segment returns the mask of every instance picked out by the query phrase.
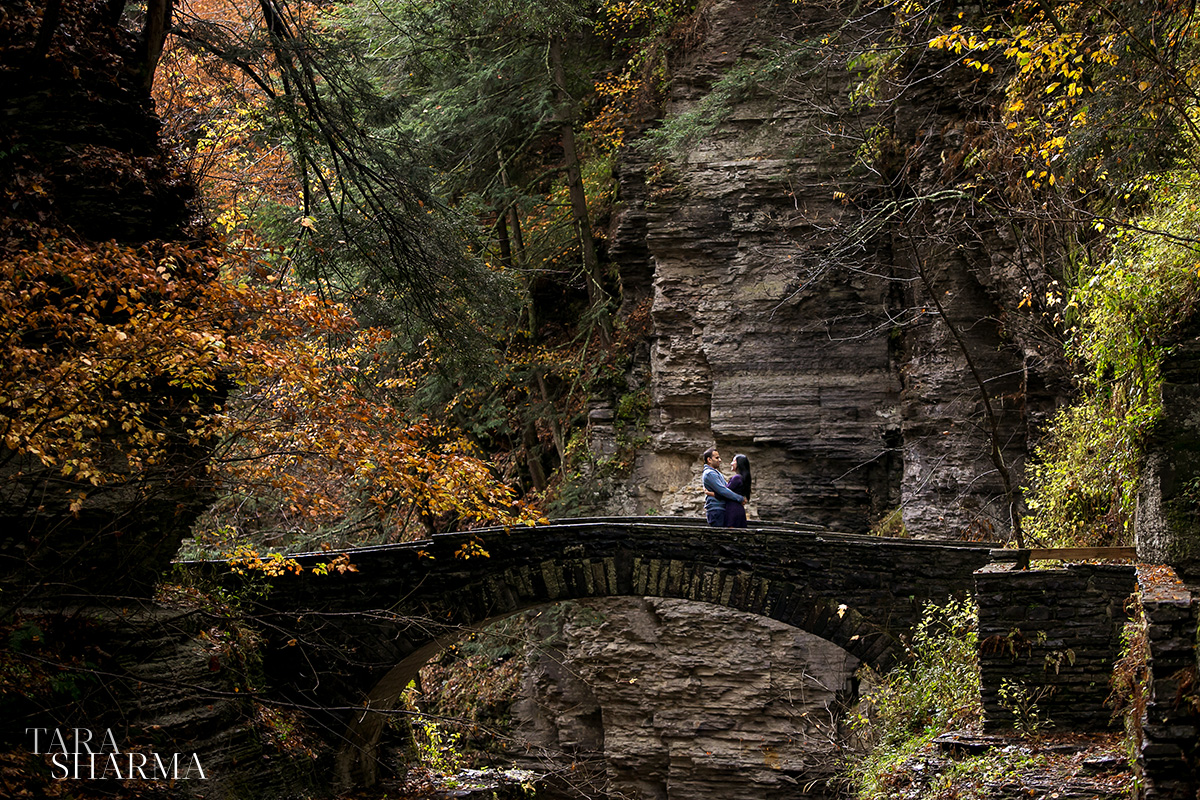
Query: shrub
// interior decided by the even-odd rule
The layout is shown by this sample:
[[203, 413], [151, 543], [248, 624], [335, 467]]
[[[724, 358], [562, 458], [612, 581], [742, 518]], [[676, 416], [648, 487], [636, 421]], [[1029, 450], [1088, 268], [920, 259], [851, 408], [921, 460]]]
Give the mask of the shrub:
[[890, 797], [888, 777], [905, 758], [940, 733], [976, 722], [981, 716], [980, 683], [977, 649], [977, 606], [969, 600], [951, 600], [945, 606], [927, 603], [921, 620], [913, 631], [907, 662], [888, 673], [864, 699], [852, 725], [868, 748], [868, 753], [853, 770], [851, 778], [861, 799]]

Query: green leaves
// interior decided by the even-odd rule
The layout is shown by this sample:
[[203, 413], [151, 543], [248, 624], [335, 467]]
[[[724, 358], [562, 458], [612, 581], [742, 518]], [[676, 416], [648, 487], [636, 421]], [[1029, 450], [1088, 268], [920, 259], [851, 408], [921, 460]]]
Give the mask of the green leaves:
[[981, 715], [977, 639], [977, 609], [974, 602], [951, 600], [944, 606], [926, 604], [920, 621], [913, 631], [907, 662], [881, 677], [879, 684], [864, 698], [863, 710], [853, 722], [854, 728], [870, 747], [867, 757], [852, 771], [859, 798], [893, 797], [888, 775], [908, 755], [940, 733], [964, 726]]
[[1067, 303], [1072, 330], [1071, 353], [1085, 369], [1078, 403], [1060, 411], [1032, 469], [1033, 485], [1029, 499], [1031, 533], [1041, 541], [1053, 545], [1124, 545], [1132, 541], [1132, 524], [1145, 436], [1160, 413], [1160, 365], [1181, 322], [1190, 317], [1200, 301], [1200, 244], [1186, 233], [1200, 228], [1200, 175], [1182, 169], [1172, 176], [1147, 182], [1153, 204], [1149, 212], [1126, 227], [1113, 230], [1108, 258], [1085, 266]]

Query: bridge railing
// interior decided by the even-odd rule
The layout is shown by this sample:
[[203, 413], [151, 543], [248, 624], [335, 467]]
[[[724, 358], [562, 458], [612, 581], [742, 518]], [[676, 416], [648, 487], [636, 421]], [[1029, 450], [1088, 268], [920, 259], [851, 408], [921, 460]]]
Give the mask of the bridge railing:
[[1007, 549], [993, 550], [992, 555], [993, 561], [1015, 563], [1018, 569], [1028, 569], [1033, 561], [1054, 561], [1071, 562], [1133, 560], [1137, 559], [1136, 547], [1068, 547], [1066, 548], [1043, 548]]

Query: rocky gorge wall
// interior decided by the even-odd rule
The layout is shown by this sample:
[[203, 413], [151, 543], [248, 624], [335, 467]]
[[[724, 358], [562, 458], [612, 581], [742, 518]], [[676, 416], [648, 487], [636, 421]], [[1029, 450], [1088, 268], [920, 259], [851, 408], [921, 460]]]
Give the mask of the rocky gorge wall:
[[[701, 10], [702, 42], [676, 61], [661, 125], [688, 119], [695, 132], [680, 151], [630, 146], [617, 163], [619, 209], [608, 230], [608, 253], [620, 276], [624, 312], [649, 306], [652, 331], [636, 358], [629, 389], [649, 392], [648, 443], [638, 450], [630, 479], [614, 491], [606, 513], [702, 516], [700, 452], [716, 444], [728, 467], [735, 452], [748, 454], [755, 474], [750, 517], [862, 532], [897, 512], [910, 536], [1006, 540], [1011, 522], [972, 365], [983, 381], [994, 411], [1001, 457], [1019, 481], [1025, 457], [1065, 389], [1059, 344], [1018, 306], [1053, 280], [1028, 236], [980, 207], [932, 204], [925, 215], [896, 222], [883, 212], [896, 197], [931, 197], [964, 180], [965, 163], [994, 118], [995, 90], [916, 46], [898, 62], [908, 87], [884, 86], [887, 101], [871, 107], [853, 99], [868, 72], [851, 68], [846, 50], [829, 59], [807, 44], [838, 35], [852, 19], [856, 44], [889, 36], [891, 18], [847, 6], [715, 0]], [[765, 703], [762, 692], [781, 675], [806, 676], [837, 694], [849, 688], [852, 665], [796, 632], [781, 632], [750, 616], [659, 602], [596, 602], [588, 607], [604, 624], [567, 623], [559, 665], [536, 659], [526, 680], [524, 725], [563, 747], [601, 752], [611, 784], [633, 798], [786, 797], [753, 782], [782, 780], [825, 744], [796, 721], [823, 708]], [[592, 446], [600, 453], [614, 449], [611, 409], [593, 410]], [[865, 143], [884, 132], [889, 144], [872, 172], [858, 159]], [[767, 642], [785, 642], [759, 663], [738, 661]], [[705, 695], [687, 693], [702, 669]], [[776, 747], [782, 755], [774, 765], [761, 754]], [[779, 745], [788, 726], [797, 736]], [[706, 725], [721, 719], [717, 736]], [[730, 91], [731, 74], [743, 89]]]
[[786, 625], [759, 618], [748, 624], [746, 615], [720, 607], [656, 598], [584, 601], [567, 613], [551, 614], [534, 624], [541, 642], [514, 712], [520, 736], [533, 746], [575, 755], [604, 754], [603, 781], [610, 796], [639, 798], [832, 797], [834, 792], [824, 784], [838, 771], [844, 750], [843, 709], [855, 692], [857, 660], [835, 645]]
[[[137, 79], [141, 54], [135, 35], [123, 29], [99, 3], [52, 4], [45, 13], [34, 4], [17, 4], [0, 14], [0, 177], [0, 257], [6, 261], [45, 246], [49, 252], [66, 240], [95, 250], [86, 257], [104, 265], [108, 244], [145, 248], [148, 253], [160, 242], [196, 244], [203, 236], [194, 207], [194, 189], [160, 140], [161, 126], [146, 88]], [[4, 398], [8, 434], [0, 447], [0, 589], [15, 597], [42, 596], [54, 602], [78, 592], [121, 590], [147, 597], [210, 496], [206, 447], [192, 442], [181, 395], [164, 383], [149, 394], [127, 376], [101, 388], [88, 385], [68, 402], [53, 389], [39, 390], [34, 401]], [[168, 445], [169, 458], [130, 470], [119, 434], [102, 434], [109, 455], [99, 461], [104, 480], [84, 480], [81, 469], [44, 465], [35, 448], [17, 449], [17, 442], [55, 424], [59, 413], [74, 421], [76, 440], [91, 436], [88, 393], [121, 396], [137, 402], [149, 399], [148, 421]], [[21, 347], [73, 354], [88, 366], [101, 348], [42, 330], [24, 330], [19, 327], [5, 329], [15, 355]], [[35, 429], [12, 427], [11, 419], [23, 402], [31, 403], [22, 413], [39, 421]], [[32, 299], [39, 291], [9, 277], [8, 288]], [[226, 390], [217, 387], [199, 400], [207, 408], [222, 401]], [[48, 385], [88, 380], [69, 370]], [[128, 322], [115, 313], [102, 319], [115, 332]], [[31, 313], [48, 300], [24, 299]], [[33, 379], [19, 378], [17, 386], [38, 385]], [[98, 287], [77, 287], [78, 297]], [[64, 318], [76, 308], [63, 303]]]
[[[889, 192], [928, 196], [963, 177], [945, 166], [971, 144], [993, 113], [991, 90], [921, 53], [909, 67], [911, 88], [874, 108], [851, 100], [867, 73], [847, 68], [847, 56], [810, 55], [773, 67], [779, 53], [837, 33], [851, 12], [837, 7], [724, 1], [707, 5], [704, 41], [676, 66], [663, 119], [692, 119], [698, 130], [682, 154], [629, 147], [618, 166], [620, 208], [610, 229], [609, 253], [620, 273], [625, 308], [649, 301], [652, 330], [640, 374], [650, 391], [649, 444], [640, 451], [626, 492], [614, 504], [624, 511], [701, 515], [700, 452], [716, 443], [729, 463], [735, 451], [749, 455], [756, 478], [752, 517], [823, 524], [835, 530], [862, 531], [898, 507], [912, 536], [1005, 538], [1010, 523], [986, 434], [980, 394], [963, 354], [927, 295], [934, 288], [951, 324], [961, 333], [995, 407], [1003, 455], [1018, 479], [1028, 447], [1061, 388], [1063, 372], [1029, 319], [1015, 312], [1025, 294], [1051, 281], [1017, 230], [980, 210], [963, 225], [959, 209], [937, 207], [928, 220], [882, 225]], [[885, 130], [894, 144], [893, 175], [866, 175], [858, 155], [871, 133]], [[750, 73], [757, 64], [771, 78], [721, 107], [712, 97], [728, 95], [721, 76]], [[859, 35], [883, 37], [890, 18], [859, 17]]]

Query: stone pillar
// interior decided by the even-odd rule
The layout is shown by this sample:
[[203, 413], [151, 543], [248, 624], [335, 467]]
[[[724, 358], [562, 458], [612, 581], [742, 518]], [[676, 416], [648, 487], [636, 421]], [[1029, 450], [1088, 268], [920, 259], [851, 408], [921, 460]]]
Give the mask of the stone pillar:
[[1135, 537], [1139, 559], [1145, 563], [1169, 563], [1186, 583], [1200, 581], [1200, 322], [1192, 322], [1176, 349], [1163, 365], [1162, 416], [1153, 429], [1147, 444], [1147, 452], [1135, 521]]
[[1110, 675], [1121, 650], [1121, 633], [1127, 618], [1125, 604], [1137, 586], [1133, 566], [1080, 564], [1057, 569], [1018, 570], [1014, 564], [995, 563], [975, 572], [976, 597], [979, 604], [979, 638], [982, 699], [985, 731], [1012, 728], [1018, 721], [1001, 692], [1007, 685], [1036, 699], [1037, 719], [1062, 731], [1101, 731], [1116, 727], [1105, 704], [1110, 692]]
[[1142, 721], [1142, 740], [1138, 756], [1139, 768], [1147, 798], [1195, 798], [1200, 787], [1198, 742], [1200, 738], [1200, 714], [1195, 704], [1197, 608], [1192, 595], [1181, 583], [1158, 579], [1150, 586], [1143, 586], [1143, 604], [1148, 632], [1150, 680], [1147, 687], [1145, 712]]

